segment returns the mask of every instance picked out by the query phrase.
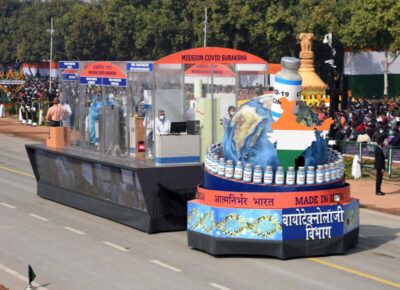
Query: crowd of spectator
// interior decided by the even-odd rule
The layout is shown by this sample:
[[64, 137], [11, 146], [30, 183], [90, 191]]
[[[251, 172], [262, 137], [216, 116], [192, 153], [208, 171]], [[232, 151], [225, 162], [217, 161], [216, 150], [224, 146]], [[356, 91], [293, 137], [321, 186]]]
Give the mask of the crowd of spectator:
[[[385, 145], [400, 146], [400, 96], [394, 99], [381, 98], [379, 99], [374, 98], [370, 99], [360, 98], [362, 99], [353, 98], [348, 100], [346, 109], [340, 110], [334, 114], [334, 122], [328, 135], [329, 138], [340, 141], [373, 142], [377, 142], [383, 138]], [[328, 117], [329, 109], [323, 104], [312, 107], [319, 121], [323, 121]]]
[[59, 91], [59, 85], [58, 78], [52, 78], [52, 86], [50, 92], [50, 85], [48, 76], [43, 77], [39, 76], [26, 76], [25, 79], [24, 87], [17, 93], [15, 97], [17, 102], [25, 98], [28, 99], [33, 99], [41, 101], [39, 102], [43, 102], [46, 100], [50, 100], [50, 102], [56, 97]]
[[21, 124], [26, 124], [35, 126], [41, 123], [40, 113], [42, 108], [47, 108], [46, 102], [52, 103], [53, 99], [59, 96], [58, 78], [52, 78], [51, 90], [50, 88], [49, 77], [31, 76], [26, 76], [25, 79], [24, 87], [13, 96], [13, 101], [17, 104], [18, 112]]

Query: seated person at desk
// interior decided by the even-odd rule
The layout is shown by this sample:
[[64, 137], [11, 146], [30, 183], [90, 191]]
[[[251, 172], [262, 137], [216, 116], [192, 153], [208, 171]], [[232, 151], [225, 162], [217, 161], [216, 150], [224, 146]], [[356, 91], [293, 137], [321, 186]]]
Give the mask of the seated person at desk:
[[156, 135], [165, 135], [170, 133], [171, 123], [166, 117], [165, 115], [165, 111], [161, 109], [158, 112], [158, 116], [155, 120], [155, 129]]

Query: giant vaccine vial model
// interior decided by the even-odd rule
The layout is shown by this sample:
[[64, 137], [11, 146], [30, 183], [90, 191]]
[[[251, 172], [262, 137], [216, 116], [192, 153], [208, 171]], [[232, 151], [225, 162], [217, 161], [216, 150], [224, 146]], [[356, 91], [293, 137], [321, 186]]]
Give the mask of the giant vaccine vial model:
[[301, 87], [301, 79], [296, 76], [299, 63], [298, 59], [290, 58], [282, 58], [283, 73], [279, 74], [280, 81], [274, 89], [274, 95], [255, 98], [241, 107], [232, 120], [221, 144], [210, 145], [205, 156], [203, 182], [198, 188], [196, 198], [188, 203], [188, 221], [187, 225], [189, 246], [202, 250], [214, 255], [262, 255], [279, 257], [283, 259], [304, 256], [313, 256], [343, 253], [358, 242], [359, 220], [359, 201], [350, 197], [350, 186], [345, 182], [343, 158], [340, 153], [328, 148], [325, 136], [332, 122], [330, 118], [320, 125], [310, 110], [298, 98]]

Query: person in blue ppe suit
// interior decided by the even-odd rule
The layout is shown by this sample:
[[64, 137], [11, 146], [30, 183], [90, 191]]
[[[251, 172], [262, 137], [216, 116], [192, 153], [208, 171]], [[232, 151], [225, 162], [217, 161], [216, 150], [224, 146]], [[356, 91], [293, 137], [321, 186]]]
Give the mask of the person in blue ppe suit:
[[95, 145], [96, 143], [96, 129], [95, 125], [99, 118], [100, 112], [99, 110], [100, 108], [98, 104], [98, 96], [94, 94], [92, 102], [89, 108], [88, 124], [89, 144], [91, 145]]

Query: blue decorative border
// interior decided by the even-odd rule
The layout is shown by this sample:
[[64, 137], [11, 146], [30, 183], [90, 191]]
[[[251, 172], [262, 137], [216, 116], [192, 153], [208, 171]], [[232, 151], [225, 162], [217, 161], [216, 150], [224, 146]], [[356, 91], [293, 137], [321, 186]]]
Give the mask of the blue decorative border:
[[181, 157], [156, 157], [155, 159], [157, 164], [166, 164], [185, 163], [193, 163], [200, 162], [200, 157], [198, 156], [185, 156]]
[[275, 82], [276, 82], [288, 85], [301, 85], [302, 83], [302, 81], [300, 80], [288, 80], [277, 77], [275, 77]]

